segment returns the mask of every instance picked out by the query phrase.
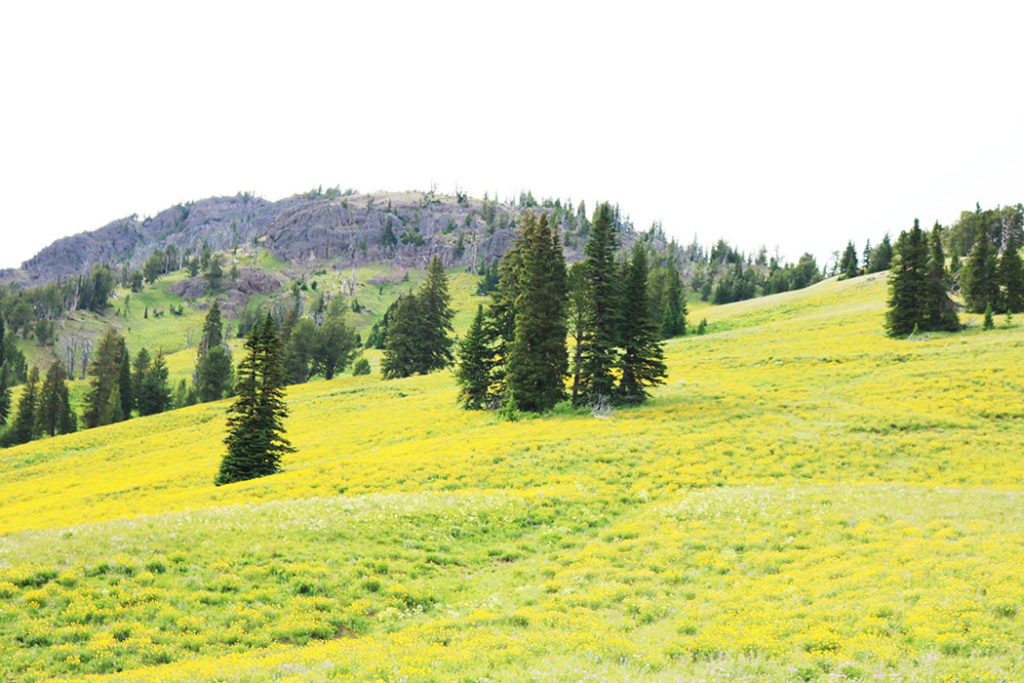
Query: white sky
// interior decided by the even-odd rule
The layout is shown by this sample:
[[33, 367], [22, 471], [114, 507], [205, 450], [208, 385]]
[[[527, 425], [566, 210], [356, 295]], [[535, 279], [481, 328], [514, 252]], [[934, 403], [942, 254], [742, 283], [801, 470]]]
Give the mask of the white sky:
[[512, 196], [527, 187], [537, 196], [617, 201], [641, 229], [657, 219], [684, 244], [696, 234], [707, 245], [720, 236], [750, 252], [763, 243], [792, 261], [807, 249], [822, 259], [853, 237], [858, 245], [910, 226], [916, 215], [926, 225], [952, 222], [963, 209], [1024, 201], [1024, 122], [1021, 93], [1024, 4], [968, 2], [659, 2], [407, 2], [207, 2], [4, 2], [0, 11], [0, 267], [16, 266], [57, 237], [95, 228], [129, 214], [150, 215], [174, 203], [248, 190], [274, 200], [318, 185], [395, 190], [436, 188]]

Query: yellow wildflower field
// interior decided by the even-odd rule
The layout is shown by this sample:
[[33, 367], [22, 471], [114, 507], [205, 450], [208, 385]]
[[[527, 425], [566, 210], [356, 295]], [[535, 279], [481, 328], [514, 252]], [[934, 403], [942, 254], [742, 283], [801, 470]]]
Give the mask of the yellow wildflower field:
[[709, 334], [670, 340], [666, 347], [669, 378], [647, 404], [601, 417], [569, 409], [508, 424], [490, 413], [461, 411], [451, 372], [386, 382], [376, 377], [344, 377], [288, 388], [288, 436], [297, 448], [280, 475], [218, 488], [211, 485], [222, 453], [226, 403], [208, 404], [12, 448], [0, 454], [0, 679], [105, 678], [116, 680], [817, 680], [1023, 680], [1024, 636], [1024, 331], [1014, 322], [983, 333], [976, 315], [962, 333], [889, 340], [883, 333], [885, 278], [876, 275], [698, 311], [690, 319], [708, 318]]

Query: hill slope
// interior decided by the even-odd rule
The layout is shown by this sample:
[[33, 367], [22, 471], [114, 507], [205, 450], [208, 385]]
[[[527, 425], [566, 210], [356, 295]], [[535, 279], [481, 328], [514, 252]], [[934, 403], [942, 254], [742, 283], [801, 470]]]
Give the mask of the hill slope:
[[225, 404], [209, 404], [9, 449], [0, 462], [0, 677], [19, 679], [126, 671], [133, 680], [222, 679], [578, 680], [589, 675], [643, 680], [862, 677], [1021, 679], [1024, 591], [1018, 577], [1024, 515], [1022, 327], [970, 331], [910, 341], [883, 337], [884, 278], [872, 276], [700, 311], [713, 333], [668, 343], [669, 381], [646, 406], [620, 410], [604, 420], [573, 411], [512, 423], [456, 408], [453, 378], [447, 373], [390, 382], [348, 377], [289, 388], [289, 435], [298, 450], [280, 475], [216, 489], [211, 483], [221, 455]]

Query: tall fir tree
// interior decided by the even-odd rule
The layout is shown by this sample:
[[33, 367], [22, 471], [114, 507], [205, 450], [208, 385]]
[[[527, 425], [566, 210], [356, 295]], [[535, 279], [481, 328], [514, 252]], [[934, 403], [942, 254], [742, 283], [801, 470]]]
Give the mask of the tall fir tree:
[[91, 428], [113, 423], [124, 419], [121, 390], [122, 360], [127, 352], [123, 339], [113, 328], [109, 328], [98, 344], [93, 360], [89, 366], [90, 388], [85, 396], [83, 418], [86, 427]]
[[625, 403], [640, 403], [647, 399], [647, 387], [664, 383], [667, 372], [662, 348], [659, 342], [658, 326], [649, 316], [647, 301], [647, 269], [646, 252], [643, 245], [636, 243], [626, 276], [623, 301], [621, 337], [622, 352], [619, 359], [621, 378], [615, 394], [616, 400]]
[[419, 293], [423, 332], [427, 355], [425, 372], [443, 369], [452, 365], [454, 340], [452, 336], [454, 313], [450, 305], [450, 295], [448, 289], [447, 277], [441, 259], [435, 255], [428, 266], [427, 278]]
[[955, 305], [948, 295], [951, 284], [945, 265], [945, 258], [942, 239], [943, 231], [940, 225], [936, 223], [933, 228], [930, 238], [930, 248], [928, 270], [928, 294], [925, 319], [922, 329], [952, 331], [957, 331], [960, 327]]
[[118, 384], [120, 403], [120, 411], [124, 419], [130, 419], [135, 402], [132, 386], [131, 361], [129, 353], [126, 347], [122, 341], [121, 355], [119, 365]]
[[662, 338], [670, 338], [686, 334], [686, 316], [688, 312], [682, 292], [682, 285], [679, 273], [674, 263], [670, 263], [668, 270], [668, 277], [663, 314], [660, 322]]
[[1021, 245], [1018, 231], [1011, 228], [1005, 230], [1003, 252], [999, 259], [998, 276], [1002, 290], [1002, 301], [1004, 310], [1009, 313], [1017, 313], [1024, 312], [1024, 268], [1020, 253]]
[[986, 230], [981, 229], [976, 232], [974, 245], [961, 272], [961, 278], [965, 302], [969, 311], [973, 313], [983, 313], [988, 305], [991, 305], [994, 311], [1000, 310], [1000, 296], [997, 272], [997, 257], [996, 250]]
[[617, 362], [617, 347], [621, 312], [618, 273], [615, 263], [615, 253], [618, 243], [615, 229], [613, 209], [608, 203], [602, 203], [597, 208], [584, 251], [585, 277], [590, 304], [588, 312], [587, 333], [580, 363], [580, 382], [582, 390], [578, 394], [578, 401], [591, 403], [602, 398], [610, 399], [615, 387], [614, 369]]
[[383, 376], [388, 379], [424, 374], [450, 366], [453, 361], [452, 348], [455, 342], [451, 335], [454, 314], [451, 308], [446, 276], [441, 260], [435, 256], [428, 267], [427, 278], [416, 294], [407, 294], [400, 298], [388, 323], [386, 344], [381, 366]]
[[930, 286], [928, 278], [928, 247], [926, 239], [917, 219], [915, 219], [913, 228], [900, 234], [895, 246], [895, 256], [890, 270], [888, 308], [886, 316], [886, 329], [890, 336], [904, 336], [910, 334], [915, 328], [924, 329]]
[[484, 409], [490, 405], [492, 398], [490, 390], [491, 382], [491, 361], [493, 353], [488, 343], [483, 305], [481, 303], [465, 336], [460, 342], [458, 352], [458, 365], [456, 377], [460, 389], [459, 400], [464, 408], [474, 410]]
[[893, 254], [893, 249], [889, 235], [886, 234], [879, 246], [872, 250], [870, 264], [867, 268], [867, 272], [872, 273], [888, 270], [891, 266]]
[[205, 317], [202, 334], [197, 350], [197, 361], [193, 376], [193, 384], [200, 402], [214, 401], [231, 395], [231, 389], [233, 381], [233, 366], [230, 349], [226, 346], [223, 331], [223, 320], [218, 301], [216, 299]]
[[17, 412], [12, 424], [9, 437], [14, 444], [21, 444], [29, 442], [35, 436], [36, 414], [38, 405], [39, 385], [39, 372], [37, 366], [32, 366], [18, 402]]
[[384, 379], [392, 379], [406, 377], [422, 372], [425, 365], [424, 342], [422, 338], [421, 311], [420, 300], [413, 292], [400, 297], [389, 321], [384, 352], [381, 363], [381, 371]]
[[839, 267], [839, 272], [841, 279], [847, 279], [855, 277], [859, 275], [858, 259], [856, 249], [852, 241], [849, 241], [840, 260]]
[[227, 450], [214, 483], [221, 485], [268, 475], [279, 472], [282, 456], [295, 451], [284, 435], [283, 421], [288, 413], [284, 398], [285, 378], [282, 349], [270, 314], [253, 330], [245, 344], [246, 355], [239, 366], [235, 400], [228, 412], [226, 445]]
[[135, 398], [136, 407], [138, 408], [139, 397], [141, 394], [143, 381], [145, 374], [149, 367], [152, 359], [147, 349], [144, 346], [137, 354], [132, 364], [132, 391]]
[[504, 254], [498, 266], [498, 281], [496, 289], [492, 292], [485, 325], [489, 345], [493, 351], [493, 360], [491, 370], [492, 387], [497, 397], [503, 402], [507, 399], [506, 393], [509, 354], [515, 338], [515, 303], [520, 294], [520, 279], [522, 271], [523, 247], [521, 240], [516, 240]]
[[581, 262], [576, 262], [569, 268], [567, 279], [567, 315], [568, 329], [572, 344], [572, 354], [571, 371], [572, 375], [571, 392], [571, 403], [575, 406], [582, 405], [584, 389], [582, 361], [584, 348], [587, 342], [587, 325], [590, 318], [590, 301], [585, 272], [585, 265]]
[[58, 360], [52, 364], [48, 370], [39, 395], [38, 405], [35, 417], [35, 433], [39, 435], [46, 435], [50, 436], [74, 432], [76, 428], [76, 418], [71, 408], [67, 383], [67, 372], [62, 362]]
[[10, 386], [9, 372], [6, 364], [0, 358], [0, 425], [5, 425], [10, 414], [12, 396]]
[[508, 386], [514, 393], [519, 410], [544, 413], [565, 397], [564, 379], [568, 369], [566, 345], [566, 266], [557, 233], [551, 230], [545, 212], [538, 220], [532, 212], [526, 212], [521, 225], [522, 261], [519, 282], [520, 293], [515, 302], [515, 332], [508, 359]]
[[144, 416], [163, 412], [171, 406], [171, 392], [168, 382], [168, 369], [162, 352], [158, 352], [151, 360], [145, 370], [140, 382], [137, 400], [139, 414]]

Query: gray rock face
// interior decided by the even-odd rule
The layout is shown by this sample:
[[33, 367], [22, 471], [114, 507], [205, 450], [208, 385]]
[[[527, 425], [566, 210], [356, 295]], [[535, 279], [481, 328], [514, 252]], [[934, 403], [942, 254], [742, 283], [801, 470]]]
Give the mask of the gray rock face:
[[[423, 268], [434, 254], [441, 257], [446, 266], [470, 266], [499, 259], [512, 241], [522, 208], [492, 203], [490, 211], [477, 199], [459, 203], [453, 198], [415, 192], [341, 196], [337, 193], [312, 192], [272, 202], [249, 194], [210, 198], [169, 208], [141, 221], [134, 216], [113, 222], [97, 230], [59, 239], [16, 269], [0, 270], [0, 284], [15, 282], [33, 286], [77, 275], [100, 263], [140, 268], [153, 251], [174, 243], [182, 257], [199, 252], [205, 243], [216, 252], [259, 245], [266, 247], [277, 259], [298, 265], [323, 262], [339, 267], [385, 261], [406, 268]], [[583, 238], [562, 227], [567, 258], [575, 260], [581, 257]], [[390, 243], [385, 237], [389, 223], [396, 242]], [[623, 242], [632, 242], [631, 235], [625, 233]]]

